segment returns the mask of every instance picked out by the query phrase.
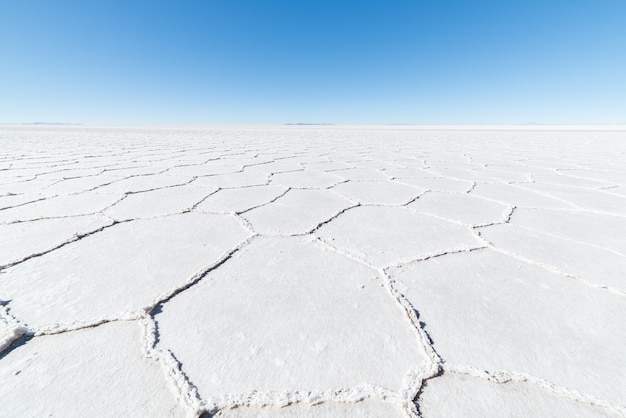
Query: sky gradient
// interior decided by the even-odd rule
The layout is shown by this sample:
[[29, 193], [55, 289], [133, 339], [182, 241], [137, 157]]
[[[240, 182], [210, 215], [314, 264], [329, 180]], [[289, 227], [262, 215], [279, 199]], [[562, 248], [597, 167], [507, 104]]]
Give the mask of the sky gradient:
[[625, 0], [567, 1], [488, 1], [407, 0], [387, 1], [258, 1], [254, 0], [154, 1], [20, 1], [0, 0], [0, 123], [65, 122], [92, 124], [258, 124], [293, 123], [380, 124], [403, 123], [426, 124], [605, 124], [626, 123], [626, 4]]

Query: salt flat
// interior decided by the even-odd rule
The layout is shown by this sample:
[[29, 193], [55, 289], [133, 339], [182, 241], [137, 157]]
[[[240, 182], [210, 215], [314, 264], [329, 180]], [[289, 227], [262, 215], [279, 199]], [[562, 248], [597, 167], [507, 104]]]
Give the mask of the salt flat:
[[615, 128], [455, 128], [302, 126], [139, 128], [0, 126], [0, 417], [166, 416], [273, 417], [434, 417], [535, 416], [626, 417], [626, 131]]

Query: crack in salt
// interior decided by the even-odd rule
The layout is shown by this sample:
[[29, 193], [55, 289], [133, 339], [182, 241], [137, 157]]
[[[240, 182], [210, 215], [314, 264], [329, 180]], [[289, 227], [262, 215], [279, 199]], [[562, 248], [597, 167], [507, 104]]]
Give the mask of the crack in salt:
[[111, 227], [120, 223], [129, 222], [129, 220], [121, 221], [114, 220], [110, 223], [94, 230], [82, 233], [76, 233], [70, 238], [48, 249], [35, 253], [30, 254], [18, 260], [8, 263], [4, 265], [0, 265], [0, 272], [6, 269], [22, 263], [31, 259], [39, 257], [57, 250], [69, 244], [80, 240], [84, 238], [95, 234]]
[[198, 412], [212, 414], [222, 410], [240, 407], [285, 407], [293, 404], [304, 403], [312, 406], [324, 403], [354, 403], [369, 399], [391, 402], [397, 402], [401, 400], [397, 393], [376, 385], [363, 384], [352, 388], [328, 389], [319, 391], [303, 390], [297, 389], [279, 392], [273, 391], [265, 392], [253, 391], [237, 393], [232, 393], [206, 398]]
[[389, 294], [404, 313], [413, 331], [416, 335], [419, 344], [430, 361], [429, 365], [424, 369], [419, 366], [409, 371], [406, 377], [406, 384], [399, 394], [406, 412], [412, 416], [419, 417], [421, 416], [414, 401], [425, 381], [441, 373], [441, 365], [443, 361], [441, 357], [437, 352], [432, 344], [432, 340], [425, 329], [425, 325], [420, 319], [419, 313], [413, 306], [409, 300], [397, 289], [396, 282], [388, 273], [386, 268], [378, 268], [372, 265], [366, 260], [362, 259], [340, 249], [325, 241], [320, 238], [311, 237], [321, 243], [327, 248], [336, 253], [365, 265], [378, 272]]
[[258, 235], [253, 235], [241, 242], [235, 247], [229, 250], [221, 256], [213, 263], [199, 271], [182, 284], [164, 293], [156, 298], [147, 306], [142, 309], [149, 314], [153, 312], [157, 307], [164, 304], [177, 295], [183, 292], [196, 284], [206, 277], [211, 272], [226, 262], [236, 253], [251, 243]]

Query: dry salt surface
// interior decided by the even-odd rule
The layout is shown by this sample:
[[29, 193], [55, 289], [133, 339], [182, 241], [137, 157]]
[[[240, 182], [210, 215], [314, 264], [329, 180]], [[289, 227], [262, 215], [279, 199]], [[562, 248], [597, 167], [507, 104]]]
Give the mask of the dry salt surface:
[[1, 126], [0, 131], [0, 417], [84, 416], [181, 417], [193, 416], [242, 417], [625, 417], [626, 411], [626, 133], [622, 130], [562, 129], [420, 129], [413, 127], [309, 127], [117, 128]]

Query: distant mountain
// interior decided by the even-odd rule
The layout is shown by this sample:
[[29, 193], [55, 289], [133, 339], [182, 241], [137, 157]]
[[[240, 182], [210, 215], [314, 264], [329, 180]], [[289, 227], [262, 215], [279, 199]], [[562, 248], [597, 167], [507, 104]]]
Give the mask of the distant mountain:
[[286, 123], [285, 125], [297, 126], [310, 125], [335, 125], [331, 123]]

